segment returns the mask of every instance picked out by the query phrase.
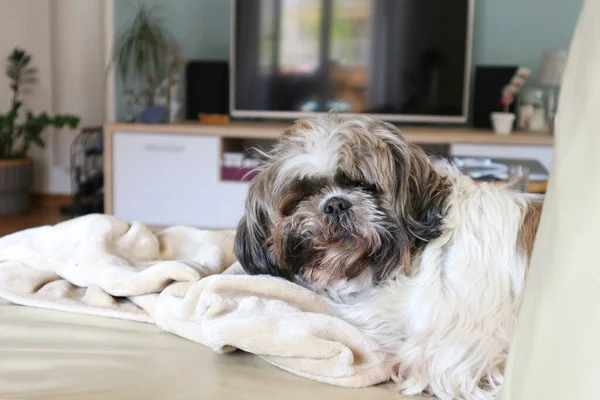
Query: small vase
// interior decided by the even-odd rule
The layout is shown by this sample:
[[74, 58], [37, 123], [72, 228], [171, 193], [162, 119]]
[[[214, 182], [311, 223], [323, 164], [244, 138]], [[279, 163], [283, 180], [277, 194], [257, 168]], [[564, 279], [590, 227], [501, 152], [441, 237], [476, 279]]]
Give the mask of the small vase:
[[510, 134], [513, 128], [513, 125], [516, 117], [514, 113], [502, 112], [492, 112], [490, 115], [491, 121], [494, 131], [498, 134]]

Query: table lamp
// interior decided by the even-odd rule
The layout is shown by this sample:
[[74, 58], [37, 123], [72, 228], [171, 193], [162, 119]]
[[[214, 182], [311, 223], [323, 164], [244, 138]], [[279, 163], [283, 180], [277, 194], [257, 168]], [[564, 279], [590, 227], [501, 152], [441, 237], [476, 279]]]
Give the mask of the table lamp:
[[564, 71], [568, 55], [567, 51], [563, 50], [550, 50], [544, 52], [541, 59], [539, 69], [537, 76], [537, 82], [541, 85], [548, 87], [548, 95], [547, 114], [549, 132], [554, 133], [554, 128], [556, 113], [556, 90], [561, 84]]

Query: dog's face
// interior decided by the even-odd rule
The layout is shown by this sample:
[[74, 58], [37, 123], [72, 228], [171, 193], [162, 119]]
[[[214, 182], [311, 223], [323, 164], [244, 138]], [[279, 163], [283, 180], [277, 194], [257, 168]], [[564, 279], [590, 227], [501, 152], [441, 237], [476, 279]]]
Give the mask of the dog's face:
[[237, 258], [248, 273], [280, 276], [290, 279], [296, 276], [316, 286], [323, 286], [365, 275], [376, 283], [400, 268], [408, 271], [412, 253], [438, 235], [448, 189], [444, 179], [435, 172], [427, 156], [418, 148], [407, 143], [392, 125], [366, 118], [339, 121], [334, 117], [300, 121], [287, 131], [278, 145], [265, 156], [265, 163], [251, 185], [246, 205], [246, 212], [238, 227], [235, 249]]

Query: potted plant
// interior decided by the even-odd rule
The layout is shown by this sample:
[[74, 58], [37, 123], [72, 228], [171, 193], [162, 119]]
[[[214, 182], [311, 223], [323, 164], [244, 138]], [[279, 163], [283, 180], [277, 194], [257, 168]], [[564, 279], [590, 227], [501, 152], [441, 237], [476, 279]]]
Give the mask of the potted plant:
[[521, 89], [525, 84], [530, 75], [530, 70], [526, 68], [519, 68], [509, 83], [502, 88], [501, 98], [498, 104], [502, 106], [502, 112], [492, 112], [490, 116], [494, 131], [498, 134], [509, 134], [512, 130], [516, 117], [514, 113], [509, 112], [510, 106]]
[[45, 113], [35, 114], [30, 111], [26, 112], [24, 117], [20, 118], [20, 112], [23, 106], [20, 96], [31, 85], [37, 82], [37, 69], [31, 66], [31, 56], [21, 49], [14, 49], [7, 59], [6, 74], [9, 80], [12, 93], [10, 109], [6, 114], [0, 114], [0, 215], [7, 215], [25, 212], [29, 209], [30, 190], [33, 182], [33, 161], [27, 157], [31, 144], [44, 147], [45, 143], [42, 134], [46, 128], [51, 127], [61, 128], [67, 126], [75, 129], [79, 123], [79, 118], [71, 115], [57, 115], [52, 117]]
[[[184, 40], [179, 42], [173, 40], [172, 35], [165, 26], [159, 12], [159, 6], [150, 7], [140, 2], [134, 19], [119, 31], [115, 39], [112, 54], [112, 62], [121, 81], [138, 83], [138, 88], [134, 89], [130, 87], [124, 91], [129, 109], [134, 113], [128, 119], [137, 121], [138, 107], [143, 111], [153, 110], [151, 119], [162, 119], [162, 122], [169, 122], [173, 120], [180, 106], [178, 96], [178, 90], [180, 83], [180, 72], [186, 61], [182, 54], [183, 43], [196, 31], [192, 30]], [[159, 108], [163, 109], [164, 113], [156, 112]]]
[[131, 23], [120, 30], [115, 39], [112, 54], [112, 62], [120, 79], [124, 82], [134, 80], [145, 85], [143, 89], [138, 91], [128, 88], [124, 94], [133, 97], [132, 102], [138, 104], [141, 98], [145, 99], [144, 109], [150, 108], [155, 105], [155, 95], [158, 87], [168, 67], [169, 39], [170, 35], [158, 14], [159, 9], [157, 6], [149, 7], [140, 2], [136, 15]]

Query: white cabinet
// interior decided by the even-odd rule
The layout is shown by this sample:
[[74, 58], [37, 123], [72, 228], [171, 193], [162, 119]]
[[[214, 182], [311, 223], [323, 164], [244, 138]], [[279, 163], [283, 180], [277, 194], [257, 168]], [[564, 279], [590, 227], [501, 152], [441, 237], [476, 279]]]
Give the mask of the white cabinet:
[[[214, 126], [206, 125], [178, 125], [174, 127], [167, 125], [123, 125], [108, 127], [105, 170], [107, 174], [105, 204], [109, 213], [128, 221], [137, 221], [154, 226], [188, 225], [208, 229], [234, 229], [244, 213], [244, 205], [249, 185], [245, 182], [222, 181], [220, 175], [221, 151], [233, 149], [238, 151], [246, 145], [240, 142], [248, 139], [248, 132], [253, 132], [258, 128], [252, 124]], [[528, 144], [516, 143], [497, 144], [481, 143], [467, 144], [461, 137], [460, 143], [451, 146], [452, 155], [483, 156], [507, 158], [530, 158], [538, 160], [550, 170], [554, 151], [551, 145], [537, 142]], [[269, 131], [273, 140], [279, 133], [279, 128], [264, 126], [262, 134]], [[476, 134], [472, 137], [485, 136], [487, 141], [488, 135]], [[444, 143], [444, 137], [440, 136], [440, 143]]]
[[242, 215], [248, 184], [235, 182], [221, 182], [219, 177], [220, 139], [216, 136], [130, 133], [116, 132], [113, 136], [112, 146], [113, 154], [113, 214], [125, 220], [142, 222], [149, 225], [166, 226], [181, 224], [214, 229], [234, 229]]

